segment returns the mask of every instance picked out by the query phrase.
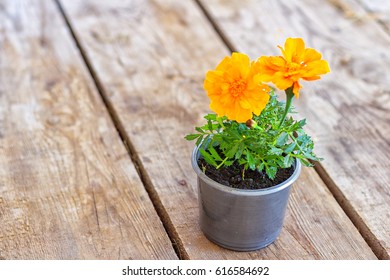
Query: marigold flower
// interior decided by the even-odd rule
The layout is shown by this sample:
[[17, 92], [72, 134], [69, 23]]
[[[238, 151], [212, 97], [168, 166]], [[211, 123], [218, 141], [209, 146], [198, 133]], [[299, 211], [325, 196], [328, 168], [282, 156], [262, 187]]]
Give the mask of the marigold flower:
[[261, 56], [256, 63], [257, 70], [260, 74], [261, 81], [274, 83], [277, 88], [284, 90], [292, 86], [294, 95], [298, 98], [301, 85], [299, 79], [310, 81], [320, 79], [320, 75], [325, 74], [330, 71], [327, 61], [321, 60], [322, 54], [311, 48], [305, 48], [305, 42], [300, 38], [288, 38], [285, 43], [284, 49], [280, 46], [278, 46], [282, 52], [283, 56]]
[[246, 54], [239, 53], [233, 53], [231, 57], [225, 57], [215, 69], [207, 72], [204, 83], [204, 87], [210, 99], [210, 108], [220, 116], [227, 116], [228, 119], [243, 123], [252, 118], [254, 114], [259, 115], [268, 102], [270, 97], [268, 93], [270, 89], [268, 86], [260, 82], [259, 74], [255, 72], [254, 65]]

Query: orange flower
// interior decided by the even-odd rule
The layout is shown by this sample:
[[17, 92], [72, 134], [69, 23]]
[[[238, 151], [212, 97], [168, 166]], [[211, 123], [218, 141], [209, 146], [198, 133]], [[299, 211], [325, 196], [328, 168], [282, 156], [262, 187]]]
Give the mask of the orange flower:
[[299, 96], [299, 90], [301, 86], [298, 79], [309, 81], [320, 79], [320, 75], [324, 74], [330, 71], [327, 61], [321, 59], [321, 54], [312, 48], [305, 48], [305, 42], [300, 38], [288, 38], [285, 43], [284, 48], [277, 46], [281, 49], [283, 56], [262, 56], [256, 63], [256, 67], [262, 81], [274, 83], [277, 88], [284, 90], [292, 86], [294, 95], [298, 98]]
[[231, 57], [225, 57], [213, 71], [208, 71], [204, 83], [204, 88], [211, 101], [210, 108], [220, 116], [226, 116], [231, 120], [235, 120], [242, 123], [253, 117], [253, 114], [259, 115], [266, 105], [270, 97], [268, 94], [269, 90], [268, 86], [260, 83], [259, 75], [254, 70], [254, 64], [247, 55], [239, 53], [233, 53]]

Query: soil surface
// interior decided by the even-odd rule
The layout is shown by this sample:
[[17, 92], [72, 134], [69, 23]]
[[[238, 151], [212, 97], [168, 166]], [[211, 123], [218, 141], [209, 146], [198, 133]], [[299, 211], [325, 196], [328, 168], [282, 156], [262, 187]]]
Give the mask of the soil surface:
[[253, 171], [249, 169], [244, 172], [244, 180], [242, 176], [243, 171], [243, 167], [236, 163], [229, 167], [222, 167], [218, 169], [207, 163], [203, 158], [198, 158], [198, 164], [201, 170], [205, 169], [205, 173], [207, 176], [215, 181], [227, 186], [234, 188], [243, 189], [263, 189], [271, 187], [281, 183], [286, 180], [292, 175], [294, 171], [294, 167], [283, 169], [278, 169], [276, 176], [274, 180], [269, 179], [266, 174], [258, 171]]

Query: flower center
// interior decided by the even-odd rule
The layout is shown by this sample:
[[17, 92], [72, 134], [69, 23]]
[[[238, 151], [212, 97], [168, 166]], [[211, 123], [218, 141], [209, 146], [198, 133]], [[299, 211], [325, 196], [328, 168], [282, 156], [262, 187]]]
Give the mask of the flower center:
[[247, 85], [244, 81], [240, 80], [237, 80], [230, 84], [229, 91], [233, 97], [237, 97], [241, 95], [244, 90], [246, 89]]
[[289, 62], [285, 67], [284, 77], [290, 78], [295, 75], [300, 73], [306, 65], [305, 62], [298, 63], [294, 62]]
[[287, 72], [289, 72], [289, 73], [298, 71], [301, 67], [301, 65], [297, 63], [293, 62], [289, 63], [287, 65]]

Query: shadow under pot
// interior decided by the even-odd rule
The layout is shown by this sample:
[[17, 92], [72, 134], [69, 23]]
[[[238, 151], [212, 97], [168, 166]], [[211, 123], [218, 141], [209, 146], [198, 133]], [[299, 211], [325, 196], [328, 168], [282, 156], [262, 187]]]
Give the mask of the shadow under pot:
[[198, 195], [200, 222], [200, 227], [206, 237], [213, 242], [225, 248], [237, 251], [250, 251], [259, 249], [265, 247], [275, 241], [279, 235], [283, 226], [284, 217], [292, 184], [296, 181], [300, 174], [301, 170], [301, 164], [298, 159], [294, 161], [294, 172], [287, 180], [275, 186], [269, 188], [256, 190], [247, 190], [232, 188], [219, 183], [206, 176], [199, 167], [197, 162], [200, 155], [197, 146], [193, 151], [191, 160], [193, 168], [197, 175], [198, 181]]

